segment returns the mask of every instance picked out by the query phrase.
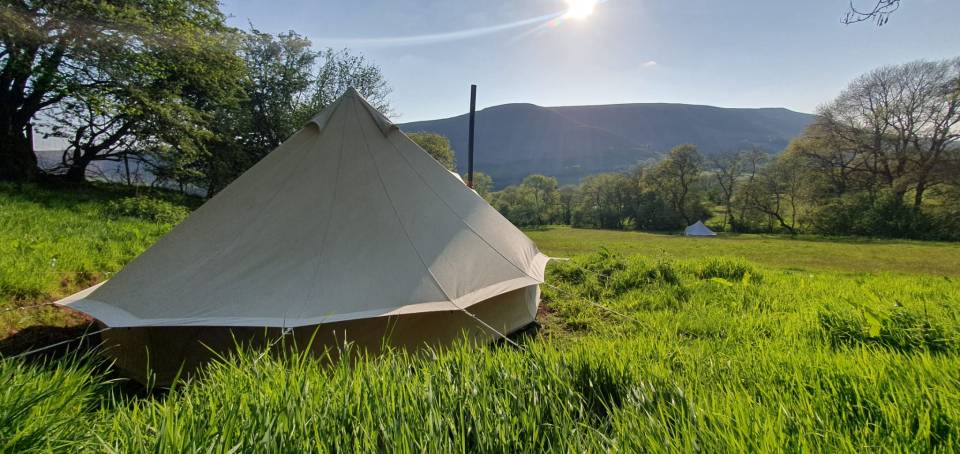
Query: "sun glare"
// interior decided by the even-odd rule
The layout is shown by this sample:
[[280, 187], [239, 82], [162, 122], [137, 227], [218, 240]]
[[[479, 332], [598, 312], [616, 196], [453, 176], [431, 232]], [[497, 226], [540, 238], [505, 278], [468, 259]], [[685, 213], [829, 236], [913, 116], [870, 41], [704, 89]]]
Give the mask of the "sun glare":
[[599, 0], [566, 0], [568, 7], [567, 11], [564, 17], [567, 18], [583, 20], [592, 15]]

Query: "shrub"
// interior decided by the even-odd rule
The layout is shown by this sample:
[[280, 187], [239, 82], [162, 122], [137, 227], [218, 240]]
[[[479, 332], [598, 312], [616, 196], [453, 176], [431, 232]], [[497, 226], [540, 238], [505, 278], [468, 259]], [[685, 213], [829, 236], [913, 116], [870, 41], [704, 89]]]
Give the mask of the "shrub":
[[183, 206], [177, 205], [167, 201], [143, 196], [128, 197], [108, 202], [105, 208], [105, 213], [108, 217], [117, 218], [122, 216], [138, 218], [155, 222], [159, 224], [177, 224], [189, 215], [189, 210]]
[[608, 286], [611, 292], [616, 295], [620, 295], [634, 289], [643, 287], [649, 285], [660, 283], [671, 285], [676, 285], [680, 284], [680, 278], [678, 272], [670, 262], [658, 262], [652, 265], [646, 262], [640, 261], [632, 261], [626, 269], [612, 274], [608, 280]]
[[651, 263], [639, 257], [626, 258], [618, 254], [611, 253], [604, 248], [596, 253], [574, 261], [562, 262], [553, 267], [551, 277], [565, 283], [577, 286], [586, 297], [597, 299], [620, 296], [632, 290], [649, 286], [663, 284], [672, 286], [681, 285], [680, 273], [673, 263], [662, 261]]
[[757, 267], [748, 261], [739, 258], [719, 257], [712, 257], [701, 260], [694, 265], [694, 274], [701, 279], [710, 279], [717, 278], [734, 281], [743, 281], [750, 280], [758, 282], [762, 281], [762, 275]]
[[936, 222], [926, 212], [915, 210], [893, 194], [883, 193], [876, 196], [860, 194], [834, 199], [821, 206], [812, 217], [815, 232], [831, 235], [855, 235], [890, 238], [934, 239], [949, 239], [951, 234], [948, 230], [935, 228]]

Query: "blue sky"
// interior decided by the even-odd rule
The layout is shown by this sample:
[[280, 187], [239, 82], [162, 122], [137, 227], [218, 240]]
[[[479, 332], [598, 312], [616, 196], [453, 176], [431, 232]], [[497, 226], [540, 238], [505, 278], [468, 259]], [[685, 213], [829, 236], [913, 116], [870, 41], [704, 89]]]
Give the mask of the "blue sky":
[[[224, 0], [223, 7], [233, 25], [246, 28], [248, 21], [268, 33], [294, 30], [313, 39], [315, 47], [348, 47], [380, 64], [394, 91], [390, 98], [399, 122], [459, 115], [467, 109], [470, 82], [479, 84], [479, 107], [524, 101], [545, 106], [637, 102], [679, 102], [734, 107], [785, 107], [807, 113], [836, 95], [852, 78], [877, 66], [923, 58], [936, 59], [960, 55], [960, 0], [906, 0], [887, 25], [879, 28], [869, 22], [848, 26], [839, 23], [848, 0], [761, 1], [717, 0], [609, 0], [596, 6], [594, 14], [584, 20], [531, 20], [566, 10], [565, 0], [490, 0], [478, 1], [372, 0], [337, 1], [319, 0]], [[485, 34], [468, 32], [528, 20], [522, 25]], [[375, 38], [409, 37], [445, 34], [441, 39], [380, 40]], [[872, 0], [854, 0], [866, 6]]]

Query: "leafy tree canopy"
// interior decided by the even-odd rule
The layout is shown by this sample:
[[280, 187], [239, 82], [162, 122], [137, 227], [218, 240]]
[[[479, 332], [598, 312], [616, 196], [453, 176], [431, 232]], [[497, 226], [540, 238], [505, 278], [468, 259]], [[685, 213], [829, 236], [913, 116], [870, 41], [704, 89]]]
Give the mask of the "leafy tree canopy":
[[436, 160], [450, 171], [456, 172], [456, 158], [448, 138], [442, 135], [434, 133], [418, 132], [407, 134], [409, 138], [415, 142]]

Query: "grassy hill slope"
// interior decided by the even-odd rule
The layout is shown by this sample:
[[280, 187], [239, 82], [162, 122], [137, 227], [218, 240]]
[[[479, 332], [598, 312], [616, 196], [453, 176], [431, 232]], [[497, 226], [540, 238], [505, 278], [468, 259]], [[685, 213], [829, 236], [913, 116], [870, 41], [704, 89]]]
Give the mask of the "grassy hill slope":
[[[203, 374], [165, 393], [131, 394], [94, 355], [41, 362], [0, 358], [0, 448], [12, 452], [49, 451], [372, 451], [376, 450], [501, 452], [582, 451], [867, 451], [878, 450], [955, 452], [960, 446], [960, 282], [956, 278], [956, 244], [840, 241], [752, 236], [697, 240], [671, 236], [558, 228], [529, 233], [547, 253], [573, 257], [550, 265], [539, 321], [544, 325], [539, 336], [522, 340], [522, 347], [465, 345], [413, 355], [398, 352], [348, 363], [271, 352], [247, 351], [207, 368]], [[146, 198], [105, 190], [68, 196], [34, 188], [0, 187], [1, 259], [4, 281], [0, 309], [48, 300], [103, 277], [94, 270], [116, 270], [171, 226], [182, 203], [162, 194]], [[27, 310], [9, 311], [34, 323], [48, 323]], [[82, 266], [92, 274], [82, 278], [69, 266]], [[920, 256], [941, 264], [918, 268]], [[53, 253], [59, 258], [53, 273], [47, 273]], [[12, 239], [31, 246], [6, 247]]]

